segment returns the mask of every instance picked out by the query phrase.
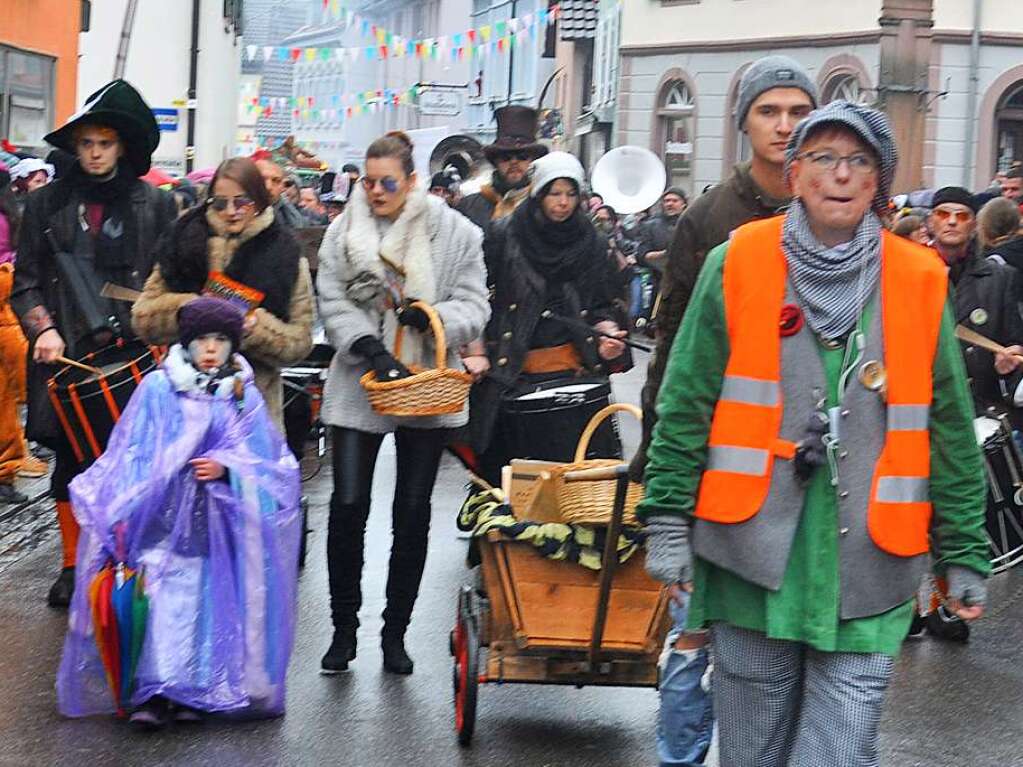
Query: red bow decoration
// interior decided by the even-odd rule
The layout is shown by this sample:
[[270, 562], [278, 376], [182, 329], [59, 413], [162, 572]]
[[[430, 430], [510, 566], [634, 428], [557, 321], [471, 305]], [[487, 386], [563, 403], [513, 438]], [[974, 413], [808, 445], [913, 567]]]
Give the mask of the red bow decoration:
[[16, 154], [18, 150], [16, 146], [11, 143], [7, 138], [3, 138], [5, 139], [0, 139], [0, 148], [7, 152], [12, 154]]
[[804, 324], [804, 317], [802, 312], [798, 306], [794, 304], [784, 304], [781, 310], [780, 317], [780, 336], [787, 337], [797, 334], [802, 328]]

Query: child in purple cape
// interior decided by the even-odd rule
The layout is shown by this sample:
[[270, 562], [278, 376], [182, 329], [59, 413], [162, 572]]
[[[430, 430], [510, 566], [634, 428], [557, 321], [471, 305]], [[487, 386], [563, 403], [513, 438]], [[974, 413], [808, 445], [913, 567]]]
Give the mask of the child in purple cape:
[[88, 587], [99, 571], [112, 561], [143, 572], [149, 607], [144, 638], [127, 702], [133, 724], [156, 729], [171, 720], [196, 721], [206, 712], [250, 716], [274, 716], [284, 712], [286, 670], [292, 646], [301, 515], [299, 509], [300, 480], [297, 463], [269, 417], [247, 362], [237, 353], [245, 320], [241, 311], [222, 299], [203, 297], [184, 305], [179, 312], [180, 343], [172, 346], [159, 369], [143, 379], [111, 435], [106, 452], [71, 484], [72, 505], [83, 532], [77, 555], [76, 585], [57, 686], [60, 713], [73, 717], [113, 712], [116, 708], [95, 638]]

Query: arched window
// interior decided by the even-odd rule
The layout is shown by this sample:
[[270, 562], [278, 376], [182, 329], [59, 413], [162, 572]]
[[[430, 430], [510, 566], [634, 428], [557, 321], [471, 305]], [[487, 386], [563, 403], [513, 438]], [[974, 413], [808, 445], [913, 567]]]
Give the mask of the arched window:
[[678, 186], [692, 192], [692, 168], [694, 153], [695, 121], [695, 102], [687, 82], [681, 79], [670, 80], [662, 89], [657, 110], [659, 124], [659, 134], [662, 140], [661, 155], [666, 167], [669, 185]]
[[872, 100], [868, 92], [863, 86], [858, 76], [853, 73], [844, 72], [832, 76], [827, 82], [822, 92], [822, 104], [838, 100], [844, 100], [852, 103], [869, 104]]
[[1023, 81], [1019, 81], [1007, 90], [996, 113], [997, 137], [996, 154], [996, 170], [1001, 173], [1009, 170], [1013, 163], [1023, 160]]

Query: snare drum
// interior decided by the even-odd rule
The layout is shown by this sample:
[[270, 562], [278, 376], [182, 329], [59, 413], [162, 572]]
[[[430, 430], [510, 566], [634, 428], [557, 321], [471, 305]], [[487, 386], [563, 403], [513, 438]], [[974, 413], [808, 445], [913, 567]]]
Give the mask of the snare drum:
[[1008, 569], [1023, 560], [1023, 456], [1013, 437], [1012, 430], [1004, 416], [1000, 418], [983, 416], [974, 419], [974, 428], [978, 445], [982, 447], [988, 484], [986, 520], [985, 527], [991, 551], [991, 559], [994, 573]]
[[158, 359], [153, 350], [140, 341], [119, 341], [83, 357], [80, 363], [99, 369], [99, 373], [91, 373], [73, 366], [63, 367], [48, 383], [48, 393], [60, 424], [67, 437], [74, 455], [80, 463], [91, 462], [102, 454], [114, 425], [143, 377], [157, 367]]
[[[593, 415], [611, 402], [611, 385], [606, 379], [573, 377], [522, 386], [502, 400], [501, 407], [502, 431], [507, 440], [508, 457], [561, 462], [572, 462], [580, 436]], [[590, 442], [587, 458], [621, 458], [621, 445], [615, 419], [608, 419], [597, 430]]]

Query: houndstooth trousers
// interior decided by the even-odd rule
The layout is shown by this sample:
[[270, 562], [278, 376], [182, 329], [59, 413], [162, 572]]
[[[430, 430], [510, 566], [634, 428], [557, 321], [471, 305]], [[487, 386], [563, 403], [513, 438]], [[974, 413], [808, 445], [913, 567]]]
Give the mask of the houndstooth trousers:
[[895, 660], [883, 654], [821, 652], [801, 643], [768, 638], [762, 633], [715, 622], [712, 629], [716, 665], [713, 686], [715, 712], [719, 719], [720, 767], [876, 767], [879, 763], [877, 739], [884, 698]]

